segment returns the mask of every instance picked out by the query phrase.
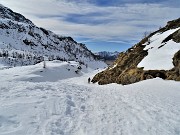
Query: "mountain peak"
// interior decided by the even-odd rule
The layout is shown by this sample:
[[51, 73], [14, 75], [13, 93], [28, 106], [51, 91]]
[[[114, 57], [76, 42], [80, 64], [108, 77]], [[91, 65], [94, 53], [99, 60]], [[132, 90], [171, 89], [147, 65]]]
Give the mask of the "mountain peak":
[[35, 25], [31, 22], [33, 21], [31, 21], [28, 19], [27, 19], [22, 15], [18, 13], [14, 12], [10, 9], [6, 7], [1, 4], [0, 5], [0, 18], [6, 19], [10, 19], [10, 20], [19, 22], [26, 23], [31, 25]]

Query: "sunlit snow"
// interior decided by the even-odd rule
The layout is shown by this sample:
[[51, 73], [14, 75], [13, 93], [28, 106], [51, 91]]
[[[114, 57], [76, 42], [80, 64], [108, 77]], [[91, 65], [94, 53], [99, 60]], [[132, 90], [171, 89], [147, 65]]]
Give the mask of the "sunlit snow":
[[138, 67], [144, 67], [144, 70], [160, 70], [164, 69], [165, 70], [169, 70], [173, 68], [174, 66], [172, 62], [174, 60], [172, 59], [175, 53], [179, 50], [180, 50], [180, 44], [175, 42], [171, 40], [165, 43], [162, 43], [163, 40], [171, 34], [179, 29], [180, 28], [176, 28], [176, 29], [169, 30], [163, 33], [158, 33], [154, 35], [149, 39], [150, 43], [151, 44], [146, 44], [146, 48], [145, 46], [144, 50], [148, 50], [148, 54], [138, 65]]
[[134, 84], [125, 86], [114, 84], [100, 86], [96, 84], [88, 84], [87, 79], [100, 71], [94, 71], [83, 66], [77, 75], [75, 71], [79, 65], [77, 62], [63, 62], [54, 61], [50, 62], [46, 62], [46, 68], [43, 68], [43, 62], [36, 65], [12, 68], [8, 69], [0, 70], [0, 135], [133, 135], [180, 135], [180, 101], [180, 82], [170, 81], [165, 81], [159, 78], [148, 80]]

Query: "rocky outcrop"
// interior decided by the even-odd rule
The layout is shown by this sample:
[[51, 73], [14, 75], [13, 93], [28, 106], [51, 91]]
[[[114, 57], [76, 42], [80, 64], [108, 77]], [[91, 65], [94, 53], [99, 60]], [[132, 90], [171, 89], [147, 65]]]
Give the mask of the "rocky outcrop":
[[[179, 51], [174, 55], [173, 59], [173, 63], [174, 67], [170, 70], [144, 70], [142, 66], [142, 69], [137, 66], [142, 60], [144, 58], [148, 55], [148, 50], [144, 50], [145, 46], [144, 44], [146, 43], [148, 45], [150, 41], [148, 39], [157, 33], [162, 33], [168, 30], [173, 29], [180, 27], [180, 17], [179, 19], [168, 22], [166, 26], [152, 33], [148, 36], [143, 39], [137, 44], [130, 48], [125, 52], [120, 53], [120, 54], [117, 59], [112, 66], [109, 67], [105, 70], [95, 75], [91, 82], [95, 83], [98, 82], [98, 84], [103, 85], [103, 84], [116, 83], [125, 85], [135, 83], [144, 80], [159, 77], [163, 79], [180, 81], [180, 51]], [[168, 36], [163, 42], [166, 43], [167, 41], [172, 40], [179, 44], [180, 40], [180, 30], [177, 30], [177, 31]]]
[[92, 81], [93, 83], [97, 82], [100, 84], [117, 83], [124, 84], [128, 83], [132, 83], [140, 80], [141, 77], [142, 76], [134, 78], [140, 73], [138, 72], [142, 72], [142, 69], [137, 69], [137, 66], [140, 61], [148, 54], [147, 51], [143, 50], [145, 46], [141, 45], [144, 43], [149, 39], [147, 38], [145, 38], [139, 43], [133, 47], [129, 49], [125, 52], [120, 53], [118, 59], [113, 64], [117, 66], [112, 66], [110, 67], [106, 70], [102, 72], [97, 74], [93, 79]]
[[173, 62], [174, 68], [169, 71], [167, 71], [166, 76], [167, 74], [167, 78], [165, 79], [172, 80], [180, 81], [180, 50], [174, 55], [173, 60]]

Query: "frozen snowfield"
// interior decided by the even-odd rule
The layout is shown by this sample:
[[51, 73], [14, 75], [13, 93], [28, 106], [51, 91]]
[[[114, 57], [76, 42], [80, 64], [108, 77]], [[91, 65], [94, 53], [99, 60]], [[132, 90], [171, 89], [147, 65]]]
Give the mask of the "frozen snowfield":
[[17, 67], [0, 71], [0, 135], [180, 135], [180, 82], [171, 81], [167, 81], [157, 78], [125, 86], [114, 84], [100, 86], [96, 84], [87, 84], [87, 78], [93, 76], [97, 71], [92, 71], [84, 66], [78, 75], [75, 72], [77, 65], [75, 62], [67, 63], [57, 62], [47, 62], [47, 69], [42, 68], [42, 63], [36, 65], [24, 67]]

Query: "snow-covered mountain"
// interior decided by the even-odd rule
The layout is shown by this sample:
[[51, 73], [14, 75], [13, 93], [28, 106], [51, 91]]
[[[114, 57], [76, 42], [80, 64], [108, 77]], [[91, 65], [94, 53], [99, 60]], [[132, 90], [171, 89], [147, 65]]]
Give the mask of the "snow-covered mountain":
[[14, 12], [10, 9], [0, 4], [0, 62], [1, 67], [9, 67], [35, 64], [41, 62], [44, 58], [47, 60], [54, 60], [73, 61], [77, 61], [81, 63], [85, 64], [94, 68], [103, 67], [106, 65], [102, 62], [97, 60], [95, 56], [91, 51], [87, 49], [85, 45], [81, 43], [78, 43], [69, 37], [60, 36], [50, 31], [43, 28], [38, 27], [29, 20], [22, 15]]
[[131, 48], [130, 48], [125, 52], [120, 53], [117, 60], [114, 63], [114, 64], [104, 71], [100, 73], [99, 73], [93, 78], [92, 82], [97, 82], [100, 84], [116, 83], [123, 84], [129, 84], [137, 82], [143, 80], [159, 77], [163, 79], [180, 81], [180, 18], [172, 21], [169, 21], [166, 26], [152, 33], [148, 36], [143, 39], [138, 43]]
[[111, 52], [104, 51], [95, 53], [93, 54], [97, 55], [100, 59], [107, 60], [114, 60], [118, 57], [119, 53], [120, 52], [114, 51], [116, 52]]

